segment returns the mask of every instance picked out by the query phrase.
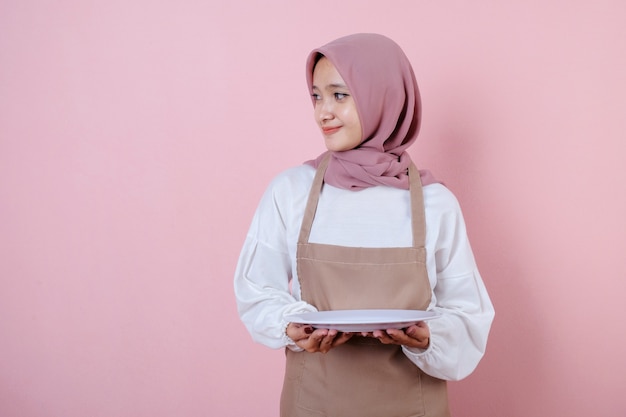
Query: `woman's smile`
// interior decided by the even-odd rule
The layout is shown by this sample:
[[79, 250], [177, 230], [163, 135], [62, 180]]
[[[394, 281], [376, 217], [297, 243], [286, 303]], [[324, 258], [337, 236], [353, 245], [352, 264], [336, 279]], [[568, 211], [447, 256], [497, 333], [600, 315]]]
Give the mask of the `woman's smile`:
[[340, 130], [341, 128], [341, 126], [323, 126], [322, 129], [323, 133], [328, 136], [333, 134]]

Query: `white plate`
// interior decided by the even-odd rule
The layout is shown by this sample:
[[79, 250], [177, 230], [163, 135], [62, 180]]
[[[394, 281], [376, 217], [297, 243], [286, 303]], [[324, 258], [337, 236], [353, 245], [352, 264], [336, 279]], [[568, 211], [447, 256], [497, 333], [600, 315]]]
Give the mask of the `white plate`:
[[300, 313], [286, 316], [286, 320], [296, 323], [303, 324], [308, 324], [318, 328], [334, 329], [346, 332], [370, 332], [375, 330], [392, 328], [397, 329], [408, 327], [418, 322], [436, 318], [441, 315], [432, 311], [389, 309], [369, 309], [367, 310], [340, 310]]

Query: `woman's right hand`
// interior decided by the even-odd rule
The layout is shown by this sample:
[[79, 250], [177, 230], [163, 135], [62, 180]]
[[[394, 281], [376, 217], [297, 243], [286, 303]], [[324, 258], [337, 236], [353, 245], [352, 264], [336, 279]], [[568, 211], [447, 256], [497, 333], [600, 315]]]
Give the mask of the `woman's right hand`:
[[345, 333], [330, 329], [314, 329], [311, 325], [293, 323], [289, 323], [286, 330], [287, 335], [301, 348], [308, 352], [314, 353], [315, 352], [327, 353], [329, 350], [346, 342], [352, 337], [352, 333]]

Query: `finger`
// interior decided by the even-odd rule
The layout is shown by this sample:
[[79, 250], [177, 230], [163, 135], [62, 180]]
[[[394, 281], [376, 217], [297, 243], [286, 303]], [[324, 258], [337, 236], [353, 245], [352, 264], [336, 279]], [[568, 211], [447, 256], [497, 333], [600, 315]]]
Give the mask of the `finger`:
[[420, 340], [426, 339], [430, 337], [430, 331], [428, 326], [424, 322], [420, 322], [415, 325], [409, 327], [404, 331], [411, 337]]
[[374, 337], [384, 344], [393, 344], [395, 341], [386, 332], [386, 331], [381, 330], [377, 330], [373, 332], [373, 337]]
[[312, 326], [307, 324], [290, 323], [287, 328], [287, 334], [292, 340], [297, 341], [301, 340], [306, 339], [312, 334], [314, 330]]
[[334, 340], [332, 346], [335, 347], [345, 343], [352, 338], [353, 334], [351, 333], [344, 333], [337, 335]]
[[320, 351], [320, 347], [323, 340], [327, 334], [327, 330], [323, 329], [316, 329], [309, 335], [306, 338], [299, 341], [296, 344], [304, 349], [308, 352], [316, 352]]
[[335, 338], [337, 335], [337, 331], [335, 330], [329, 330], [325, 336], [321, 339], [319, 347], [320, 351], [324, 353], [328, 352], [333, 346], [333, 342]]
[[387, 328], [386, 333], [392, 340], [398, 344], [407, 344], [411, 339], [403, 330], [399, 329], [388, 329]]
[[[393, 339], [397, 344], [399, 344], [410, 347], [425, 348], [429, 345], [429, 333], [428, 329], [422, 329], [417, 327], [414, 329], [408, 329], [404, 331], [400, 329], [391, 329], [387, 330], [388, 333]], [[406, 333], [412, 331], [416, 332], [416, 336]], [[423, 333], [425, 335], [422, 337]]]

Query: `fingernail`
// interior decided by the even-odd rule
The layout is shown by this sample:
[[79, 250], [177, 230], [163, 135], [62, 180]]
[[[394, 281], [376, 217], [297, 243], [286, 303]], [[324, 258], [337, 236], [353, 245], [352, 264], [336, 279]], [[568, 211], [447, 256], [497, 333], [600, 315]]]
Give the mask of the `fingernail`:
[[314, 329], [311, 327], [307, 327], [303, 329], [306, 334], [310, 334], [313, 333]]

